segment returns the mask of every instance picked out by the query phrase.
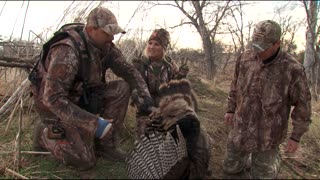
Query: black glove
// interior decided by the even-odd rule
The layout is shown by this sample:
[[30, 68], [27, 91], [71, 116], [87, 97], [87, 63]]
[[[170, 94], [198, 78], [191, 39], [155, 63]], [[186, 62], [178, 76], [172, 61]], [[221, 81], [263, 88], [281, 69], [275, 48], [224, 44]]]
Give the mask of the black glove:
[[144, 96], [143, 98], [142, 96], [143, 101], [138, 107], [138, 115], [148, 116], [152, 111], [152, 107], [154, 106], [153, 100], [152, 98], [148, 96]]
[[164, 132], [165, 131], [163, 127], [164, 126], [162, 117], [157, 117], [159, 118], [153, 119], [147, 124], [146, 125], [146, 130], [144, 131], [148, 132], [151, 131], [155, 131], [155, 130], [160, 132]]
[[187, 64], [182, 64], [184, 65], [180, 66], [179, 71], [176, 76], [177, 80], [178, 79], [186, 78], [189, 71], [189, 68]]

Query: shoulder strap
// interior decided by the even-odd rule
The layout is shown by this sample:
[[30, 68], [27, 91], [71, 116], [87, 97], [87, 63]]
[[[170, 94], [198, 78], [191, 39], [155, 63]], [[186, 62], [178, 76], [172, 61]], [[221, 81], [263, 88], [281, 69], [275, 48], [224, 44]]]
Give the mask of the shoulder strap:
[[[70, 34], [70, 38], [74, 45], [74, 46], [79, 53], [80, 63], [80, 79], [83, 83], [84, 95], [84, 103], [87, 104], [89, 103], [87, 98], [88, 76], [90, 68], [88, 68], [90, 64], [90, 62], [89, 64], [91, 58], [88, 49], [87, 41], [86, 40], [83, 32], [83, 28], [77, 28], [79, 29], [70, 30], [66, 31]], [[78, 42], [78, 40], [80, 40], [83, 42]]]
[[65, 32], [56, 32], [53, 37], [42, 46], [42, 48], [39, 59], [33, 67], [28, 77], [29, 79], [32, 83], [36, 81], [34, 75], [36, 74], [37, 68], [40, 62], [43, 66], [44, 69], [45, 67], [45, 60], [47, 56], [51, 46], [57, 42], [66, 38], [70, 35], [69, 34]]
[[172, 65], [172, 60], [169, 56], [165, 56], [163, 59], [163, 60], [165, 63], [165, 65], [167, 69], [169, 80], [169, 82], [172, 78], [172, 71], [171, 73]]
[[[88, 49], [86, 40], [83, 33], [84, 24], [80, 23], [72, 23], [70, 24], [66, 24], [62, 26], [59, 30], [55, 32], [53, 37], [43, 45], [39, 60], [37, 62], [32, 69], [28, 77], [31, 82], [32, 83], [36, 82], [35, 75], [37, 71], [37, 68], [40, 62], [43, 66], [44, 69], [45, 67], [45, 60], [47, 56], [52, 45], [64, 39], [69, 37], [73, 44], [77, 52], [79, 52], [80, 64], [79, 72], [80, 76], [80, 80], [83, 81], [83, 87], [86, 93], [86, 91], [88, 83], [88, 75], [90, 55]], [[87, 104], [87, 100], [85, 96], [85, 101]]]

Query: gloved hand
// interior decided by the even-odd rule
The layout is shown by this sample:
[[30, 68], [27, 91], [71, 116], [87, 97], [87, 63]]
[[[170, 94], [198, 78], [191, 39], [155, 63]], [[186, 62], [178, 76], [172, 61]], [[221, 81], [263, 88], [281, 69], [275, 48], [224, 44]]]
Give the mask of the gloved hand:
[[145, 125], [146, 125], [145, 131], [147, 132], [156, 130], [162, 132], [163, 130], [163, 116], [162, 118], [161, 113], [159, 109], [160, 108], [155, 108], [153, 112], [149, 115], [149, 121], [146, 121]]
[[99, 117], [97, 121], [98, 122], [98, 126], [95, 134], [95, 137], [101, 139], [111, 130], [112, 126], [112, 120], [103, 119], [102, 117]]
[[138, 108], [138, 112], [140, 116], [141, 115], [147, 116], [152, 112], [152, 108], [154, 105], [153, 99], [149, 96], [144, 96], [142, 97], [143, 101]]
[[182, 71], [187, 71], [188, 73], [189, 69], [189, 66], [186, 64], [184, 64], [180, 66], [179, 70]]
[[177, 74], [176, 77], [178, 79], [186, 78], [187, 75], [189, 71], [189, 68], [187, 64], [182, 64], [184, 65], [181, 65]]

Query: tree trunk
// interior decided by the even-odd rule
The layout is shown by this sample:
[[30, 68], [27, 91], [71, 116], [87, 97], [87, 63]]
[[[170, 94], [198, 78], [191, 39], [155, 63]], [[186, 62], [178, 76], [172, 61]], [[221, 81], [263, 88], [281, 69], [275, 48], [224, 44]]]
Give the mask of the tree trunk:
[[316, 35], [315, 37], [315, 32], [317, 21], [317, 1], [309, 1], [309, 10], [307, 10], [307, 17], [308, 27], [306, 35], [306, 47], [304, 59], [304, 63], [305, 71], [307, 76], [311, 91], [312, 95], [316, 100], [317, 98], [317, 91], [315, 85], [317, 84], [316, 81], [317, 78], [315, 73], [316, 65], [315, 61], [316, 61], [315, 57], [316, 57], [315, 45], [315, 41]]
[[213, 52], [212, 44], [210, 40], [210, 36], [206, 37], [202, 37], [204, 53], [205, 53], [205, 58], [204, 56], [205, 61], [207, 64], [207, 78], [211, 80], [214, 78], [216, 69], [216, 66], [214, 61]]
[[315, 91], [314, 89], [314, 96], [313, 96], [316, 101], [318, 101], [318, 97], [320, 93], [320, 65], [319, 52], [315, 52], [315, 58], [314, 73], [315, 78], [314, 79], [315, 82], [313, 88], [314, 86]]
[[304, 58], [304, 66], [305, 70], [309, 83], [312, 83], [312, 68], [314, 65], [315, 61], [314, 54], [315, 54], [313, 46], [314, 46], [314, 41], [312, 37], [312, 32], [311, 34], [310, 29], [308, 29], [306, 35], [306, 48]]

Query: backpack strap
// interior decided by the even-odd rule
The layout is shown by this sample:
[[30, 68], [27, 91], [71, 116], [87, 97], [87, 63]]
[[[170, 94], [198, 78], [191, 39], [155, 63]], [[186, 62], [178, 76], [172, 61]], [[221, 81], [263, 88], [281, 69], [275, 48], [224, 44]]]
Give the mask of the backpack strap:
[[86, 49], [81, 49], [80, 52], [81, 59], [82, 61], [80, 62], [81, 66], [81, 70], [83, 83], [84, 95], [84, 101], [85, 105], [89, 104], [88, 99], [88, 89], [87, 91], [88, 85], [88, 76], [90, 68], [90, 63], [89, 63], [91, 59], [90, 54], [88, 48], [87, 42], [84, 35], [83, 31], [81, 30], [79, 33], [80, 36], [84, 44], [84, 48]]
[[41, 73], [38, 72], [38, 67], [40, 63], [44, 69], [44, 71], [48, 71], [45, 68], [45, 61], [49, 52], [50, 48], [56, 43], [64, 39], [69, 38], [74, 46], [75, 50], [79, 53], [80, 66], [79, 71], [80, 77], [76, 77], [83, 82], [84, 96], [83, 96], [85, 104], [88, 104], [87, 94], [88, 78], [88, 73], [90, 63], [89, 62], [91, 58], [88, 49], [87, 42], [84, 36], [83, 29], [85, 24], [79, 23], [69, 23], [71, 24], [66, 24], [62, 26], [59, 30], [55, 32], [53, 37], [46, 42], [42, 47], [42, 50], [39, 59], [33, 67], [29, 74], [28, 78], [33, 86], [37, 87], [37, 91], [39, 91], [40, 84], [42, 79]]
[[[49, 52], [51, 46], [57, 42], [66, 38], [70, 36], [69, 35], [67, 32], [58, 32], [60, 33], [55, 33], [53, 37], [42, 46], [42, 48], [39, 59], [33, 67], [30, 73], [29, 74], [28, 78], [32, 84], [33, 84], [37, 87], [39, 87], [40, 86], [39, 77], [37, 77], [38, 72], [37, 74], [39, 63], [43, 64], [42, 65], [44, 69], [45, 67], [45, 60]], [[47, 69], [44, 70], [47, 71]]]
[[[66, 31], [70, 34], [70, 38], [74, 45], [74, 46], [79, 53], [80, 63], [80, 78], [83, 83], [82, 88], [83, 86], [84, 92], [83, 97], [84, 103], [87, 105], [89, 103], [88, 98], [88, 75], [90, 68], [88, 68], [90, 64], [90, 62], [89, 64], [91, 58], [89, 53], [88, 48], [87, 42], [84, 35], [82, 27], [78, 29]], [[81, 40], [83, 42], [78, 42], [77, 40]]]

